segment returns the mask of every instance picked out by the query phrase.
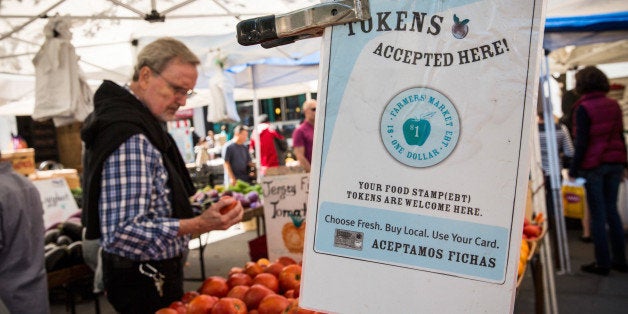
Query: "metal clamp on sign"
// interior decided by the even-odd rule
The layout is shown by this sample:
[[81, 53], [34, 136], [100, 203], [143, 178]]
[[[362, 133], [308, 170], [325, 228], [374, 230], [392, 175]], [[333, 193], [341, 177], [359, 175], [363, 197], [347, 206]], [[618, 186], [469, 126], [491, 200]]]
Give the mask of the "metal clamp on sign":
[[339, 0], [319, 4], [284, 14], [278, 15], [271, 15], [259, 17], [242, 21], [237, 24], [237, 39], [240, 44], [246, 46], [260, 44], [265, 48], [270, 48], [295, 42], [297, 40], [321, 36], [325, 27], [370, 19], [370, 13], [368, 0]]

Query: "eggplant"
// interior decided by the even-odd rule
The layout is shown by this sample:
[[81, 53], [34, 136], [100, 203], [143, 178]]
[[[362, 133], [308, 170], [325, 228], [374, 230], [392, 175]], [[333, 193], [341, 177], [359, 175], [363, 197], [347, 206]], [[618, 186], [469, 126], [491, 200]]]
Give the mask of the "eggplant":
[[55, 243], [49, 243], [44, 246], [44, 251], [47, 252], [48, 252], [53, 249], [57, 247], [58, 245]]
[[46, 231], [44, 237], [44, 244], [55, 243], [57, 242], [57, 240], [61, 233], [61, 232], [58, 228], [56, 229], [51, 229]]
[[82, 229], [83, 229], [82, 225], [70, 221], [66, 221], [62, 223], [61, 228], [61, 234], [70, 237], [72, 240], [72, 242], [82, 240]]
[[67, 246], [62, 245], [56, 247], [45, 253], [45, 267], [47, 272], [49, 272], [60, 269], [64, 268], [69, 267], [68, 262], [68, 255]]
[[71, 265], [75, 265], [84, 264], [83, 252], [82, 245], [82, 241], [76, 241], [67, 246], [68, 255], [69, 257], [69, 261]]
[[57, 240], [57, 245], [69, 245], [74, 242], [69, 236], [65, 235], [60, 235]]

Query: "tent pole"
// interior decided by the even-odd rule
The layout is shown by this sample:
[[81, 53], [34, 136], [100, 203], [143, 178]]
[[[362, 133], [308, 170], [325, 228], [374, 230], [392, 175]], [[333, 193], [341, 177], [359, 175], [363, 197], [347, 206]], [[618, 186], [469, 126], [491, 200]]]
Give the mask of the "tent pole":
[[547, 152], [548, 156], [550, 182], [555, 224], [556, 228], [556, 239], [559, 256], [559, 269], [558, 274], [570, 273], [571, 271], [564, 216], [562, 198], [560, 192], [560, 174], [556, 136], [556, 132], [550, 93], [549, 78], [550, 80], [548, 55], [546, 55], [541, 79], [542, 83], [544, 124], [545, 124]]
[[[538, 269], [541, 274], [540, 278], [541, 280], [540, 285], [543, 287], [542, 292], [544, 313], [551, 314], [558, 313], [558, 308], [555, 287], [555, 272], [554, 259], [552, 256], [552, 245], [548, 235], [541, 240], [539, 248], [540, 266], [536, 263], [534, 257], [531, 265], [534, 273]], [[542, 160], [540, 148], [540, 140], [538, 123], [532, 123], [532, 135], [530, 144], [533, 148], [533, 152], [531, 156], [532, 161], [530, 171], [530, 181], [532, 197], [532, 205], [535, 210], [536, 214], [543, 213], [547, 217], [547, 205], [544, 185], [544, 178], [542, 166]], [[543, 91], [539, 89], [539, 95], [541, 96]], [[538, 103], [543, 102], [539, 96]], [[539, 285], [535, 281], [535, 287]], [[531, 118], [536, 120], [536, 116]], [[535, 274], [534, 279], [538, 278]], [[536, 310], [540, 310], [538, 306]]]
[[42, 16], [64, 2], [65, 2], [65, 0], [61, 0], [51, 6], [38, 15], [34, 17], [32, 17], [27, 21], [21, 25], [14, 28], [9, 32], [4, 34], [0, 37], [0, 40], [2, 40], [21, 30], [25, 27], [41, 17]]
[[261, 150], [260, 135], [258, 131], [259, 119], [259, 102], [256, 91], [255, 72], [256, 65], [251, 65], [250, 68], [251, 82], [253, 93], [253, 120], [254, 122], [252, 134], [253, 134], [255, 141], [255, 159], [257, 179], [257, 183], [260, 184], [261, 180]]
[[[165, 15], [180, 8], [196, 1], [197, 0], [188, 0], [181, 3], [174, 5], [171, 7], [161, 12], [162, 15]], [[154, 8], [152, 9], [156, 10], [156, 8]]]
[[[135, 8], [130, 5], [126, 4], [116, 0], [108, 0], [111, 2], [115, 5], [122, 7], [126, 9], [135, 13], [141, 17], [145, 17], [145, 13]], [[153, 10], [154, 8], [154, 2], [152, 2], [153, 6]]]

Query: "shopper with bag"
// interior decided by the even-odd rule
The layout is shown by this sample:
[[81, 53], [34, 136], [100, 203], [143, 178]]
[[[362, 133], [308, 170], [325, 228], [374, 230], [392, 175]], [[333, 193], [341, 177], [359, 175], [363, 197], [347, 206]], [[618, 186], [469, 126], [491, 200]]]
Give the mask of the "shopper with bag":
[[[628, 272], [625, 253], [625, 241], [623, 227], [617, 208], [617, 200], [619, 185], [626, 172], [627, 157], [623, 129], [622, 112], [618, 102], [606, 96], [611, 87], [606, 75], [595, 67], [589, 66], [576, 73], [576, 90], [581, 97], [574, 106], [574, 116], [575, 152], [574, 159], [569, 171], [570, 181], [580, 176], [587, 180], [585, 185], [590, 214], [591, 231], [594, 244], [595, 262], [581, 266], [582, 271], [599, 275], [608, 275], [611, 269], [623, 272]], [[608, 224], [608, 236], [606, 228]]]

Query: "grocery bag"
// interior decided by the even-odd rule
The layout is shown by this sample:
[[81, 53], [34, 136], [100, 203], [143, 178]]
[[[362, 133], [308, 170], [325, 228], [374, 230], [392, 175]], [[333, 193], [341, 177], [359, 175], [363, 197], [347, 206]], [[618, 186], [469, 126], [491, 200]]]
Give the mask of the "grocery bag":
[[582, 219], [584, 216], [584, 212], [586, 208], [585, 201], [585, 194], [584, 183], [580, 182], [577, 180], [573, 182], [566, 180], [563, 183], [561, 190], [561, 193], [563, 201], [564, 211], [564, 216], [569, 218]]

